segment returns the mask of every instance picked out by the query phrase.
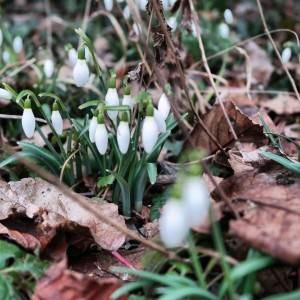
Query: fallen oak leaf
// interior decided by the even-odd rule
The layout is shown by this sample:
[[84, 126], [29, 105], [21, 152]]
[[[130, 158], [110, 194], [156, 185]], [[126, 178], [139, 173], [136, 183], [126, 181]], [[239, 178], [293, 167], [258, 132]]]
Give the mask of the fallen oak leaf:
[[[16, 214], [25, 214], [29, 219], [37, 218], [39, 232], [40, 234], [38, 238], [41, 244], [42, 250], [48, 245], [58, 228], [64, 228], [69, 230], [80, 229], [83, 231], [89, 231], [96, 243], [106, 250], [115, 251], [125, 242], [125, 236], [113, 227], [96, 218], [93, 214], [81, 208], [79, 204], [75, 202], [70, 198], [65, 196], [54, 186], [39, 178], [35, 179], [27, 178], [17, 182], [10, 182], [0, 187], [0, 200], [3, 202], [0, 214], [0, 220], [4, 220]], [[115, 204], [100, 203], [81, 196], [94, 210], [98, 210], [125, 226], [124, 218], [118, 214], [118, 208]], [[45, 238], [45, 236], [49, 235], [49, 238]]]

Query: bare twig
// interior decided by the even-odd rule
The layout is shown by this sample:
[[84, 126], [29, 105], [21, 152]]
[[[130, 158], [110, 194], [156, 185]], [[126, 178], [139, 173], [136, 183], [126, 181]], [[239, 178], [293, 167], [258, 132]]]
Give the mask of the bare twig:
[[[22, 116], [18, 115], [12, 115], [4, 114], [0, 114], [0, 119], [22, 119]], [[47, 123], [48, 122], [43, 119], [39, 118], [35, 118], [36, 121], [39, 122], [47, 124]]]

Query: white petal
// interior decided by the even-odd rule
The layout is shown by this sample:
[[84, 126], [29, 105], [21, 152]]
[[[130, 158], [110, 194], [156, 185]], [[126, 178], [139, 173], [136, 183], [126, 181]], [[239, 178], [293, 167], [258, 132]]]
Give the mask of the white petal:
[[226, 23], [228, 24], [232, 24], [233, 22], [233, 15], [231, 10], [230, 9], [226, 9], [224, 12], [224, 18]]
[[182, 192], [182, 197], [183, 201], [188, 217], [189, 226], [194, 227], [198, 227], [202, 225], [205, 221], [208, 214], [209, 209], [210, 201], [209, 193], [204, 181], [199, 177], [191, 176], [187, 177], [183, 185]]
[[58, 135], [61, 135], [63, 131], [63, 121], [61, 116], [59, 112], [60, 111], [52, 111], [51, 119], [53, 126], [55, 130]]
[[163, 7], [164, 10], [168, 10], [169, 8], [169, 1], [167, 0], [161, 0]]
[[81, 87], [85, 85], [88, 81], [89, 77], [89, 70], [86, 60], [82, 60], [78, 59], [74, 68], [73, 73], [74, 83], [75, 81], [76, 86]]
[[72, 67], [74, 67], [76, 64], [78, 56], [76, 49], [72, 48], [70, 50], [69, 48], [68, 54], [68, 58], [70, 62]]
[[97, 122], [97, 117], [93, 116], [90, 122], [89, 129], [89, 138], [92, 143], [96, 142], [95, 141], [95, 134], [98, 123]]
[[147, 116], [144, 121], [142, 129], [142, 139], [144, 147], [144, 151], [145, 149], [146, 153], [150, 153], [153, 149], [157, 141], [159, 132], [158, 129], [156, 122], [154, 118], [154, 117]]
[[134, 104], [135, 103], [133, 103], [131, 95], [124, 95], [122, 103], [122, 105], [126, 105], [130, 106], [132, 112]]
[[[116, 106], [120, 105], [119, 97], [118, 96], [117, 92], [115, 88], [109, 88], [105, 97], [105, 104], [108, 106]], [[118, 111], [107, 111], [109, 118], [114, 121], [115, 120], [116, 120], [118, 113]]]
[[164, 92], [160, 98], [158, 105], [158, 110], [164, 119], [165, 120], [166, 120], [170, 112], [170, 103], [166, 95], [165, 96]]
[[166, 130], [166, 123], [160, 112], [156, 109], [154, 107], [154, 116], [159, 132], [164, 133]]
[[16, 36], [13, 40], [13, 48], [16, 53], [20, 53], [22, 51], [23, 47], [23, 41], [21, 37], [20, 36]]
[[47, 59], [46, 61], [45, 59], [44, 66], [44, 71], [45, 75], [47, 78], [51, 78], [53, 74], [54, 70], [54, 63], [51, 59]]
[[189, 230], [188, 226], [187, 217], [183, 206], [182, 201], [175, 200], [171, 198], [164, 207], [159, 221], [160, 233], [161, 238], [163, 242], [166, 246], [170, 248], [179, 247], [183, 245]]
[[129, 126], [128, 122], [121, 121], [117, 129], [117, 138], [118, 144], [120, 151], [122, 154], [126, 154], [127, 153], [130, 141], [130, 133]]
[[5, 63], [9, 63], [10, 61], [10, 53], [6, 50], [5, 50], [2, 55], [3, 59], [3, 60]]
[[0, 88], [0, 98], [7, 100], [10, 100], [12, 97], [11, 93], [10, 93], [6, 90], [2, 88]]
[[1, 28], [0, 30], [0, 47], [2, 45], [3, 41], [3, 34]]
[[104, 4], [105, 8], [107, 11], [111, 11], [113, 8], [113, 0], [104, 0]]
[[225, 23], [221, 23], [219, 26], [219, 32], [220, 36], [224, 39], [228, 39], [230, 31], [228, 25]]
[[108, 134], [106, 128], [104, 124], [98, 124], [96, 128], [95, 137], [95, 142], [98, 150], [101, 155], [105, 154], [108, 144]]
[[286, 63], [288, 63], [291, 58], [292, 54], [292, 52], [290, 48], [285, 48], [282, 53], [281, 57], [283, 62]]
[[148, 2], [148, 0], [141, 0], [139, 1], [140, 5], [140, 9], [143, 11], [147, 10], [146, 9], [146, 6]]
[[141, 31], [141, 27], [140, 24], [138, 24], [134, 23], [132, 27], [133, 30], [136, 36], [139, 36]]
[[177, 27], [177, 20], [175, 16], [170, 17], [167, 21], [168, 25], [175, 31]]
[[33, 136], [35, 129], [35, 118], [34, 116], [31, 108], [25, 108], [23, 112], [22, 119], [22, 124], [23, 130], [25, 134], [28, 138], [31, 138]]
[[84, 44], [85, 52], [85, 59], [87, 63], [89, 62], [91, 58], [91, 54], [89, 48], [85, 45]]
[[128, 20], [130, 18], [131, 10], [130, 12], [130, 7], [127, 5], [126, 5], [123, 11], [123, 14], [124, 18]]

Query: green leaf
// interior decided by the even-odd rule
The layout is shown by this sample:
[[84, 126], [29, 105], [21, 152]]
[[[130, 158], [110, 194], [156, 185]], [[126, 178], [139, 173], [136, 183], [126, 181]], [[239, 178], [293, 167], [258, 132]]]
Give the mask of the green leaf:
[[170, 197], [171, 191], [168, 187], [167, 189], [165, 189], [163, 193], [160, 194], [153, 199], [152, 200], [152, 205], [150, 209], [150, 218], [151, 222], [152, 222], [160, 217], [160, 210]]
[[300, 176], [300, 167], [298, 162], [293, 162], [287, 159], [275, 154], [269, 152], [261, 151], [259, 153], [277, 162], [290, 170], [296, 174], [296, 175]]
[[97, 185], [98, 188], [102, 188], [108, 186], [108, 185], [112, 185], [115, 179], [115, 178], [112, 174], [104, 177], [100, 177], [98, 180]]
[[300, 290], [295, 290], [297, 291], [292, 291], [288, 293], [273, 295], [275, 296], [269, 296], [261, 299], [264, 300], [299, 300], [300, 298]]
[[149, 178], [151, 184], [154, 184], [156, 182], [157, 176], [157, 167], [156, 163], [147, 163], [147, 170]]
[[93, 100], [86, 102], [79, 106], [78, 108], [81, 110], [88, 107], [93, 106], [97, 106], [99, 104], [100, 100]]
[[4, 268], [6, 265], [6, 261], [11, 258], [20, 258], [25, 255], [25, 252], [22, 250], [17, 246], [16, 245], [3, 240], [0, 240], [0, 269]]
[[139, 92], [138, 96], [133, 99], [133, 102], [136, 103], [141, 103], [141, 104], [145, 101], [152, 99], [152, 97], [150, 93], [148, 92]]
[[166, 288], [156, 289], [164, 294], [164, 296], [159, 297], [159, 300], [170, 300], [189, 299], [194, 299], [194, 297], [199, 297], [199, 299], [216, 300], [220, 299], [208, 291], [199, 287], [184, 287], [175, 289]]
[[18, 294], [14, 287], [13, 283], [13, 279], [11, 276], [3, 275], [5, 274], [0, 274], [0, 290], [1, 300], [13, 300], [11, 299], [17, 300], [21, 300], [21, 298]]

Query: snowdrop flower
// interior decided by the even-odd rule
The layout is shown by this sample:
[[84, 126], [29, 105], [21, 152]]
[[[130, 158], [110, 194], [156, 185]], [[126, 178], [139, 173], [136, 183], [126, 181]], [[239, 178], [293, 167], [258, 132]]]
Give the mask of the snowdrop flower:
[[170, 103], [165, 93], [163, 93], [159, 100], [158, 106], [158, 110], [160, 114], [161, 114], [164, 119], [165, 120], [166, 120], [170, 112]]
[[[116, 82], [115, 78], [111, 78], [109, 84], [109, 88], [105, 97], [105, 102], [106, 106], [116, 106], [120, 105], [119, 99], [116, 88]], [[108, 110], [107, 113], [109, 117], [112, 121], [116, 120], [118, 113], [118, 111], [116, 111]]]
[[154, 108], [154, 118], [156, 122], [158, 130], [160, 131], [158, 132], [164, 133], [166, 130], [166, 123], [163, 117], [159, 111], [158, 110]]
[[23, 130], [27, 138], [31, 138], [33, 136], [35, 129], [35, 118], [31, 108], [31, 103], [30, 99], [26, 99], [24, 105], [24, 109], [22, 117], [22, 124]]
[[113, 0], [104, 0], [104, 4], [105, 8], [107, 11], [111, 11], [113, 8]]
[[13, 40], [13, 48], [16, 53], [20, 53], [22, 51], [23, 47], [23, 41], [21, 37], [20, 36], [16, 36]]
[[124, 18], [128, 20], [130, 18], [131, 10], [130, 12], [130, 7], [127, 5], [126, 5], [123, 11], [123, 14]]
[[0, 88], [0, 98], [3, 99], [7, 100], [11, 100], [12, 96], [11, 93], [6, 90], [2, 88]]
[[210, 199], [208, 190], [203, 180], [200, 176], [188, 176], [185, 180], [183, 184], [182, 191], [182, 199], [186, 212], [187, 217], [188, 215], [188, 223], [190, 227], [198, 227], [202, 225], [205, 221], [206, 217], [208, 213], [210, 203]]
[[2, 45], [3, 41], [3, 34], [1, 28], [0, 30], [0, 47]]
[[97, 121], [97, 117], [99, 113], [99, 112], [97, 109], [94, 113], [89, 125], [89, 138], [92, 143], [96, 142], [95, 141], [95, 134], [98, 123]]
[[4, 62], [7, 63], [11, 62], [10, 61], [10, 53], [6, 50], [4, 51], [3, 52], [2, 57]]
[[231, 10], [229, 9], [225, 9], [224, 14], [224, 19], [227, 24], [232, 24], [233, 22], [233, 15]]
[[51, 78], [53, 74], [54, 70], [54, 64], [53, 60], [49, 59], [47, 59], [46, 61], [45, 59], [44, 66], [44, 71], [45, 75], [47, 78]]
[[138, 24], [134, 23], [132, 27], [133, 30], [136, 36], [139, 36], [141, 31], [141, 27], [140, 24]]
[[162, 240], [165, 245], [170, 248], [179, 247], [183, 245], [189, 230], [188, 224], [188, 220], [182, 201], [175, 199], [170, 199], [166, 204], [163, 209], [159, 222], [160, 234]]
[[127, 153], [130, 141], [130, 131], [128, 121], [128, 116], [127, 112], [123, 112], [121, 119], [121, 121], [117, 129], [117, 140], [120, 151], [122, 154], [126, 154]]
[[164, 10], [168, 10], [169, 8], [169, 0], [161, 0], [163, 7]]
[[76, 49], [72, 48], [68, 50], [68, 58], [70, 62], [72, 67], [74, 67], [76, 65], [77, 59], [77, 53]]
[[292, 54], [291, 48], [285, 48], [283, 51], [281, 56], [282, 60], [285, 64], [289, 62], [291, 58]]
[[192, 35], [195, 37], [197, 37], [197, 30], [194, 22], [192, 22], [191, 25]]
[[152, 104], [148, 104], [146, 111], [146, 117], [143, 124], [142, 131], [142, 139], [144, 147], [144, 149], [146, 153], [150, 153], [153, 149], [157, 141], [159, 132], [158, 129], [157, 124], [154, 117], [154, 109]]
[[58, 109], [58, 104], [55, 102], [53, 105], [52, 110], [51, 119], [53, 126], [55, 130], [58, 135], [61, 135], [63, 131], [63, 121], [60, 113]]
[[85, 45], [84, 44], [85, 53], [85, 57], [87, 64], [89, 62], [91, 58], [91, 54], [89, 48]]
[[122, 105], [126, 105], [130, 106], [131, 110], [132, 112], [133, 110], [134, 102], [133, 104], [132, 98], [130, 94], [130, 90], [127, 85], [124, 89], [124, 96], [122, 101]]
[[146, 6], [148, 2], [148, 0], [138, 0], [137, 3], [138, 1], [137, 6], [139, 4], [140, 9], [143, 11], [147, 10], [146, 9]]
[[88, 81], [89, 77], [89, 69], [87, 63], [85, 59], [85, 51], [84, 47], [80, 46], [78, 50], [78, 59], [74, 68], [73, 72], [73, 76], [76, 86], [81, 87], [85, 85]]
[[225, 23], [221, 23], [219, 26], [219, 33], [221, 37], [222, 38], [224, 39], [228, 39], [230, 31], [228, 25]]
[[170, 27], [175, 31], [177, 27], [177, 21], [176, 16], [171, 16], [168, 20], [167, 22]]
[[96, 146], [98, 150], [101, 155], [105, 154], [106, 151], [108, 146], [108, 135], [106, 127], [105, 127], [103, 115], [100, 112], [97, 119], [98, 123], [96, 129], [95, 136], [95, 140]]

